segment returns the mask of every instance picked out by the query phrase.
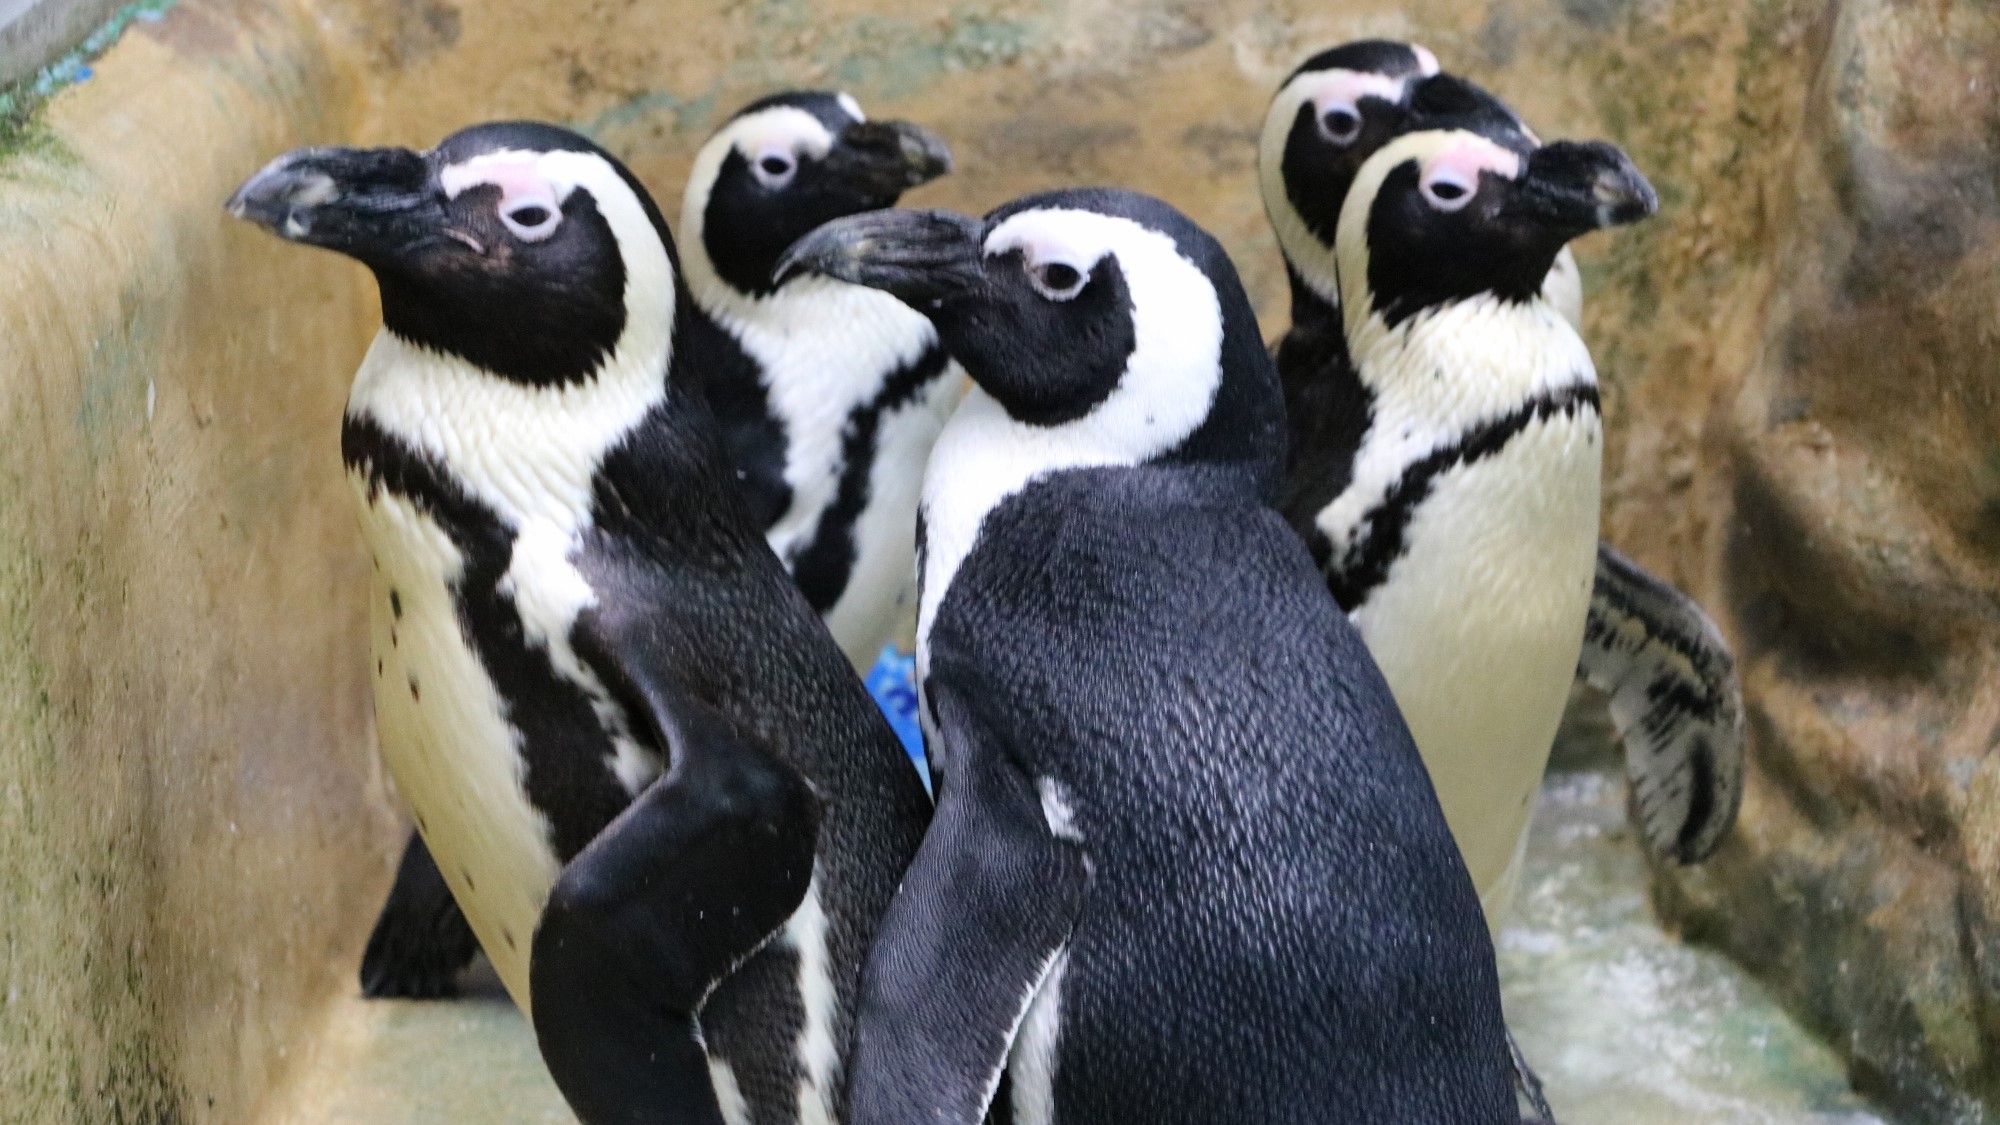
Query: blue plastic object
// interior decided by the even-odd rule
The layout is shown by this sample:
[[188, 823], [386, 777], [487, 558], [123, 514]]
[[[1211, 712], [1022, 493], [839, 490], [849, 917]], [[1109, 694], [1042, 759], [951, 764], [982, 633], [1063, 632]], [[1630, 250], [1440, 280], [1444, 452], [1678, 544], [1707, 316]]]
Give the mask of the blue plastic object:
[[914, 680], [914, 657], [886, 645], [863, 681], [928, 785], [929, 773], [926, 764], [921, 729], [917, 715], [917, 697]]

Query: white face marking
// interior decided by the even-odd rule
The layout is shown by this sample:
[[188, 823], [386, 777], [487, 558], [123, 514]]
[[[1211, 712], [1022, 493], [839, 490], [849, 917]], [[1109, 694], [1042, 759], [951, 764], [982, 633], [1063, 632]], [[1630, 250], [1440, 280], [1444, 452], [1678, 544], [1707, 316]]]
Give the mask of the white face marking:
[[938, 439], [925, 475], [923, 506], [927, 540], [919, 606], [917, 661], [920, 683], [928, 675], [930, 626], [957, 570], [971, 550], [987, 512], [1040, 476], [1075, 467], [1138, 464], [1174, 448], [1202, 424], [1220, 383], [1221, 309], [1213, 285], [1195, 264], [1181, 255], [1170, 237], [1127, 219], [1066, 208], [1017, 213], [990, 232], [984, 249], [990, 256], [1021, 248], [1091, 263], [1115, 253], [1131, 297], [1135, 347], [1115, 390], [1084, 417], [1056, 426], [1034, 426], [1014, 421], [996, 401], [980, 389], [971, 390]]
[[504, 224], [516, 237], [528, 242], [541, 242], [553, 234], [562, 221], [562, 205], [577, 185], [550, 179], [542, 170], [540, 155], [515, 151], [504, 151], [476, 157], [447, 167], [440, 172], [440, 183], [449, 199], [455, 199], [466, 190], [478, 186], [494, 186], [500, 189], [497, 211]]
[[865, 123], [867, 118], [858, 102], [849, 94], [845, 92], [840, 92], [836, 94], [836, 101], [850, 117], [858, 123]]
[[1061, 1023], [1062, 988], [1068, 957], [1066, 949], [1054, 959], [1032, 1000], [1016, 1034], [1010, 1056], [1010, 1066], [1013, 1079], [1014, 1125], [1052, 1125], [1056, 1122], [1053, 1086], [1058, 1066]]
[[794, 1050], [803, 1070], [797, 1094], [799, 1125], [835, 1125], [834, 1109], [841, 1061], [836, 1029], [838, 998], [832, 977], [827, 945], [827, 919], [821, 902], [819, 881], [816, 874], [801, 905], [784, 930], [784, 939], [796, 950], [799, 966], [799, 987], [805, 1018]]
[[1478, 193], [1483, 175], [1490, 174], [1511, 180], [1518, 177], [1522, 169], [1522, 161], [1518, 154], [1480, 138], [1469, 138], [1449, 145], [1436, 152], [1428, 154], [1420, 161], [1419, 191], [1431, 206], [1440, 211], [1453, 212], [1463, 209]]
[[[684, 195], [680, 235], [683, 263], [692, 291], [698, 295], [712, 286], [727, 287], [716, 274], [707, 256], [703, 236], [707, 206], [723, 165], [732, 152], [739, 153], [762, 183], [775, 188], [788, 184], [800, 159], [823, 159], [834, 143], [834, 135], [812, 114], [793, 106], [775, 106], [733, 119], [708, 140], [697, 153]], [[775, 162], [769, 169], [764, 165], [767, 160]], [[786, 170], [776, 171], [780, 163]]]
[[1260, 138], [1258, 162], [1260, 185], [1268, 217], [1289, 262], [1319, 296], [1337, 306], [1339, 294], [1333, 249], [1314, 236], [1291, 202], [1283, 180], [1283, 155], [1300, 107], [1311, 104], [1317, 118], [1324, 122], [1329, 110], [1343, 108], [1359, 117], [1359, 102], [1366, 96], [1399, 103], [1404, 96], [1406, 80], [1369, 72], [1336, 69], [1299, 74], [1277, 93], [1269, 107]]

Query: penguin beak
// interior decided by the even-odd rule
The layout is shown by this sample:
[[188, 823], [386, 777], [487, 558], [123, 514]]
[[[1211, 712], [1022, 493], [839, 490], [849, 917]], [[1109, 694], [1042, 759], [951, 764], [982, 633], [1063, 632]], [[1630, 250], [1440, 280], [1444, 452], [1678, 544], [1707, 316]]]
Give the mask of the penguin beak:
[[372, 264], [392, 258], [439, 237], [444, 220], [441, 199], [432, 186], [428, 164], [420, 154], [401, 148], [310, 147], [294, 150], [275, 159], [238, 188], [225, 205], [232, 217], [252, 222], [289, 241], [330, 249]]
[[1566, 240], [1594, 230], [1633, 223], [1654, 213], [1658, 206], [1657, 194], [1623, 151], [1608, 143], [1559, 141], [1536, 148], [1528, 158], [1518, 198], [1526, 216]]
[[948, 147], [938, 136], [910, 122], [891, 121], [857, 123], [844, 129], [824, 160], [827, 172], [863, 198], [880, 200], [880, 205], [891, 205], [904, 191], [929, 182], [951, 171], [954, 165]]
[[780, 259], [772, 278], [779, 285], [799, 274], [815, 273], [890, 293], [920, 311], [974, 290], [984, 280], [983, 222], [951, 211], [893, 209], [860, 213], [824, 224], [794, 244]]

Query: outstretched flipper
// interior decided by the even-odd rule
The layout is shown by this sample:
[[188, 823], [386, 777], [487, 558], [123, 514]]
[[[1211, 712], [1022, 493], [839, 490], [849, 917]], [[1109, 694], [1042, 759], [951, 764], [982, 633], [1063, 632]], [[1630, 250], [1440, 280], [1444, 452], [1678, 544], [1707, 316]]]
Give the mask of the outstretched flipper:
[[367, 942], [359, 976], [363, 996], [372, 999], [439, 999], [458, 995], [457, 978], [479, 952], [477, 939], [419, 834], [412, 830], [398, 868], [396, 879]]
[[670, 767], [566, 866], [551, 893], [533, 940], [529, 985], [538, 1045], [563, 1095], [585, 1125], [632, 1122], [723, 1125], [697, 1020], [711, 990], [773, 937], [800, 906], [813, 873], [820, 807], [804, 777], [736, 730], [724, 716], [679, 687], [653, 649], [659, 642], [642, 614], [585, 612], [572, 639], [577, 652], [670, 758]]
[[1643, 836], [1652, 852], [1687, 864], [1711, 855], [1733, 825], [1740, 803], [1744, 764], [1742, 692], [1727, 645], [1716, 626], [1692, 599], [1648, 574], [1611, 547], [1601, 542], [1578, 675], [1610, 697], [1610, 716], [1625, 746], [1627, 767]]
[[864, 969], [856, 1042], [849, 1065], [849, 1125], [980, 1125], [994, 1096], [1018, 1026], [1073, 928], [1089, 884], [1087, 863], [1080, 846], [1054, 834], [1035, 782], [951, 694], [941, 692], [935, 700], [941, 738], [948, 744], [947, 775], [934, 820], [882, 924]]

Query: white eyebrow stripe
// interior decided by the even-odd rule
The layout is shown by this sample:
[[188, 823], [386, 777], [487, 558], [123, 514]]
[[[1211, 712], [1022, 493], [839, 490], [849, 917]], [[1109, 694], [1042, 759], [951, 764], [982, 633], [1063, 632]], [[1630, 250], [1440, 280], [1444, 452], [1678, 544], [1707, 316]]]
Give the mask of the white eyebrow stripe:
[[546, 154], [509, 150], [501, 150], [470, 158], [442, 169], [439, 178], [447, 199], [455, 199], [465, 191], [480, 186], [498, 186], [504, 199], [551, 196], [558, 205], [566, 201], [577, 183], [566, 177], [548, 175], [549, 169], [544, 163], [546, 157], [561, 154]]

